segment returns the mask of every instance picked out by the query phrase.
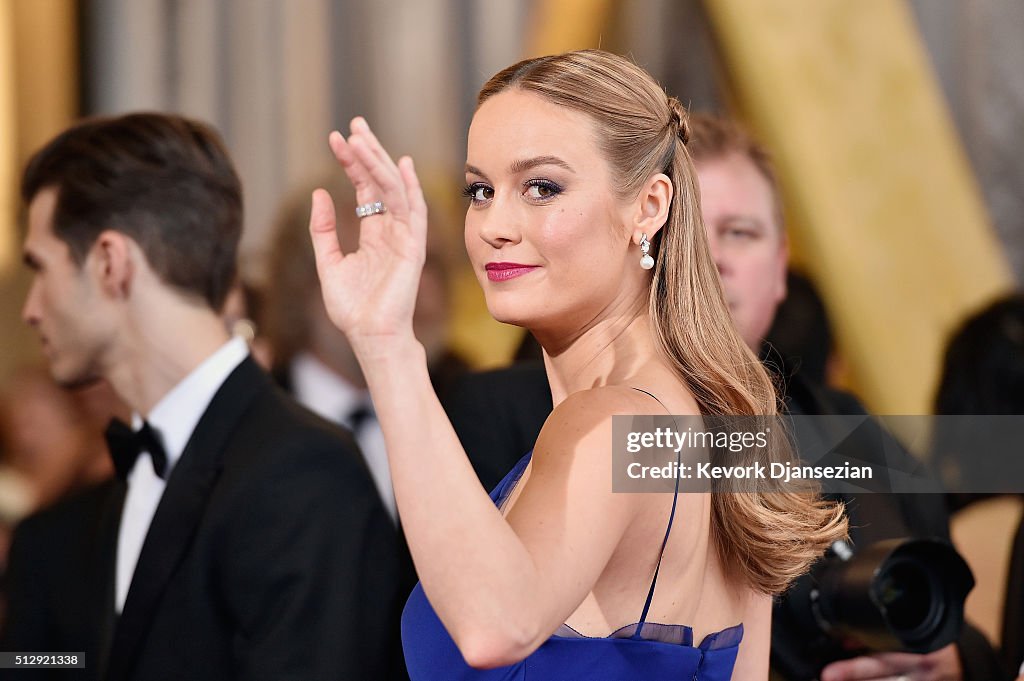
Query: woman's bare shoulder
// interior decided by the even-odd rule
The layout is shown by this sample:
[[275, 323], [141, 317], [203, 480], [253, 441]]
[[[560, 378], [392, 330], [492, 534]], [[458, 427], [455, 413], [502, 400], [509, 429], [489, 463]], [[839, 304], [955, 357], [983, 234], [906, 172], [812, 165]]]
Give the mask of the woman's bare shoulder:
[[600, 386], [571, 393], [557, 405], [547, 419], [538, 438], [537, 449], [541, 451], [573, 452], [582, 444], [591, 452], [595, 446], [610, 452], [612, 445], [613, 418], [617, 416], [678, 414], [683, 415], [695, 415], [699, 413], [695, 401], [684, 388], [669, 389], [662, 386], [661, 395], [640, 385], [636, 386], [618, 384]]

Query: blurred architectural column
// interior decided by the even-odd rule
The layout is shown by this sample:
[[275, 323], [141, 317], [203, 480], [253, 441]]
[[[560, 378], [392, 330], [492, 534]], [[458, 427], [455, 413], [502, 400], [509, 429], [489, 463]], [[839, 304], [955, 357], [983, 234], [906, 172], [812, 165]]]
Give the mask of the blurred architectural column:
[[713, 35], [701, 0], [648, 0], [641, 5], [626, 3], [618, 10], [621, 48], [616, 50], [631, 57], [658, 79], [670, 94], [677, 97], [690, 111], [719, 111], [723, 106], [724, 96], [722, 92], [724, 74], [718, 62]]
[[146, 109], [176, 112], [210, 122], [222, 132], [244, 183], [246, 224], [242, 245], [243, 273], [259, 276], [259, 257], [278, 202], [293, 184], [305, 180], [330, 161], [325, 139], [331, 127], [331, 8], [348, 3], [320, 0], [89, 0], [87, 7], [87, 100], [90, 112], [115, 113]]
[[[265, 241], [280, 199], [297, 183], [304, 181], [330, 159], [325, 140], [330, 127], [331, 99], [328, 0], [226, 0], [217, 4], [198, 0], [178, 9], [179, 36], [189, 36], [194, 44], [183, 44], [176, 55], [182, 98], [178, 108], [187, 114], [209, 117], [221, 126], [243, 180], [245, 196], [246, 232], [242, 246], [243, 273], [259, 279]], [[205, 25], [200, 38], [181, 22], [188, 20]], [[207, 56], [188, 67], [184, 61], [193, 49]], [[191, 103], [202, 106], [205, 111], [192, 111]]]
[[373, 87], [368, 114], [394, 157], [409, 154], [415, 156], [419, 172], [451, 172], [462, 167], [464, 160], [460, 153], [465, 130], [459, 130], [460, 90], [460, 19], [455, 0], [392, 0], [386, 3], [370, 3], [362, 30], [374, 38], [369, 44], [373, 54], [367, 73]]
[[1001, 0], [962, 0], [958, 2], [934, 2], [930, 0], [912, 0], [912, 5], [936, 70], [978, 178], [996, 229], [1002, 239], [1019, 285], [1024, 283], [1024, 127], [1024, 41], [1020, 38], [1024, 23], [1024, 3]]
[[281, 101], [280, 126], [283, 132], [281, 164], [285, 179], [290, 182], [307, 177], [315, 170], [312, 162], [319, 158], [330, 159], [326, 136], [341, 123], [331, 119], [331, 62], [334, 57], [330, 49], [332, 38], [329, 34], [329, 12], [327, 0], [301, 0], [289, 3], [289, 10], [280, 17], [283, 37], [281, 56]]
[[[223, 0], [221, 22], [216, 38], [223, 42], [224, 55], [217, 62], [219, 83], [223, 98], [222, 127], [244, 183], [246, 230], [242, 248], [243, 268], [251, 277], [254, 255], [265, 241], [264, 236], [271, 223], [278, 200], [287, 190], [290, 182], [284, 171], [285, 143], [290, 133], [284, 128], [284, 34], [283, 25], [284, 3], [277, 0]], [[309, 4], [302, 0], [297, 4]]]
[[229, 88], [224, 86], [231, 81], [226, 72], [229, 43], [223, 34], [224, 14], [228, 11], [225, 3], [206, 0], [180, 0], [176, 19], [164, 28], [177, 63], [170, 66], [169, 72], [176, 75], [168, 84], [170, 101], [176, 109], [187, 115], [209, 121], [222, 121], [227, 117]]
[[[489, 78], [504, 68], [524, 58], [524, 44], [527, 33], [527, 6], [523, 3], [513, 3], [506, 0], [461, 0], [462, 10], [468, 18], [466, 27], [467, 37], [462, 58], [464, 77], [464, 116], [462, 120], [462, 131], [467, 130], [476, 105], [476, 96], [479, 90]], [[460, 150], [464, 151], [465, 139]]]
[[38, 345], [34, 336], [20, 320], [20, 311], [27, 288], [28, 277], [20, 264], [20, 242], [18, 224], [21, 206], [18, 192], [21, 170], [29, 155], [70, 123], [78, 111], [77, 3], [73, 0], [3, 0], [0, 4], [0, 208], [0, 320], [2, 339], [0, 346], [0, 378], [5, 377], [13, 368], [38, 355]]
[[534, 57], [574, 50], [603, 47], [602, 33], [610, 28], [615, 6], [612, 0], [537, 0], [532, 4], [531, 29], [526, 46], [526, 57]]
[[0, 4], [0, 104], [0, 152], [2, 156], [0, 192], [4, 213], [2, 236], [0, 240], [0, 271], [11, 264], [11, 248], [21, 251], [9, 229], [14, 226], [20, 200], [16, 192], [22, 165], [35, 150], [71, 122], [78, 112], [77, 14], [74, 0], [8, 0]]
[[7, 276], [16, 261], [16, 244], [18, 202], [17, 198], [18, 172], [17, 149], [18, 145], [16, 111], [14, 23], [14, 8], [12, 3], [0, 3], [0, 277]]
[[931, 70], [908, 5], [892, 0], [792, 2], [788, 0], [705, 0], [740, 107], [775, 155], [808, 269], [824, 292], [858, 388], [874, 411], [885, 413], [929, 413], [944, 335], [964, 314], [1013, 284], [1007, 265], [987, 218], [982, 200]]
[[86, 47], [87, 60], [86, 67], [93, 76], [87, 80], [89, 86], [86, 101], [91, 113], [102, 114], [122, 113], [133, 110], [164, 110], [169, 106], [172, 72], [167, 68], [169, 19], [168, 4], [160, 0], [88, 0], [86, 4], [86, 30], [91, 39]]

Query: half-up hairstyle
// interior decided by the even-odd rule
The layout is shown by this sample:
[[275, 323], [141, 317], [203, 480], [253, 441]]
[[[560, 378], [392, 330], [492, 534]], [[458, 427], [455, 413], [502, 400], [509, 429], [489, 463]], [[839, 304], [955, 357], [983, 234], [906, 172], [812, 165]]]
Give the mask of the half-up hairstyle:
[[[657, 343], [679, 377], [692, 392], [704, 416], [738, 415], [771, 417], [778, 414], [775, 390], [766, 371], [733, 326], [703, 226], [695, 171], [686, 147], [690, 132], [687, 110], [674, 97], [670, 97], [646, 71], [621, 56], [597, 50], [583, 50], [522, 61], [499, 72], [484, 85], [478, 97], [478, 107], [489, 98], [511, 88], [537, 94], [550, 102], [586, 114], [597, 126], [597, 143], [611, 168], [620, 200], [633, 200], [650, 176], [665, 172], [675, 189], [666, 223], [651, 242], [656, 262], [649, 298], [649, 316]], [[734, 493], [728, 481], [721, 481], [712, 493], [712, 536], [724, 566], [736, 566], [737, 575], [761, 593], [779, 593], [817, 559], [832, 542], [845, 536], [846, 525], [841, 506], [823, 501], [818, 494], [782, 492], [770, 485], [757, 492]]]

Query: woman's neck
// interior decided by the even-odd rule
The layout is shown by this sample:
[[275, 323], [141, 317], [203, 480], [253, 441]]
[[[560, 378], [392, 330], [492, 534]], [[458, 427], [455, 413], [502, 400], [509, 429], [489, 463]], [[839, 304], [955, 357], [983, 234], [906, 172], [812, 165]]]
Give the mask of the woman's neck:
[[539, 339], [544, 349], [544, 360], [552, 392], [553, 403], [557, 405], [571, 393], [596, 387], [622, 383], [650, 361], [655, 352], [655, 348], [646, 308], [629, 315], [611, 316], [595, 323], [564, 345], [545, 344], [544, 339]]

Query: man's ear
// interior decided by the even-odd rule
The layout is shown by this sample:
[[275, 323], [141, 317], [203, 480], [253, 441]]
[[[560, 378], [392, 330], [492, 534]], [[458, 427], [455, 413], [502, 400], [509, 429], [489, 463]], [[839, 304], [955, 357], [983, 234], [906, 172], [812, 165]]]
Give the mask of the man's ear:
[[669, 177], [662, 172], [651, 176], [641, 188], [635, 203], [632, 240], [638, 244], [644, 234], [651, 241], [667, 221], [674, 191], [672, 183]]
[[92, 247], [87, 258], [87, 263], [103, 290], [113, 297], [126, 297], [130, 291], [135, 269], [133, 258], [135, 254], [134, 242], [123, 233], [108, 229], [99, 234]]

